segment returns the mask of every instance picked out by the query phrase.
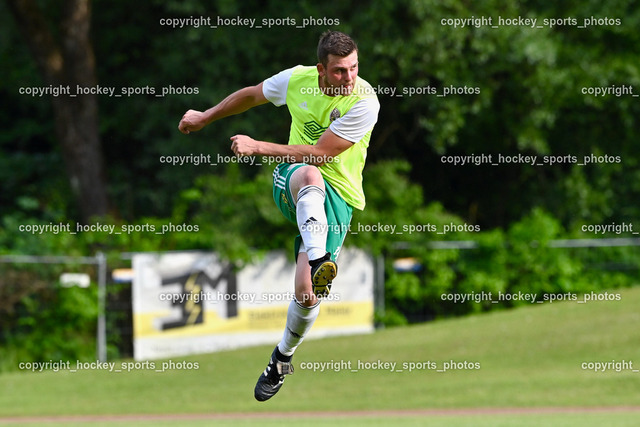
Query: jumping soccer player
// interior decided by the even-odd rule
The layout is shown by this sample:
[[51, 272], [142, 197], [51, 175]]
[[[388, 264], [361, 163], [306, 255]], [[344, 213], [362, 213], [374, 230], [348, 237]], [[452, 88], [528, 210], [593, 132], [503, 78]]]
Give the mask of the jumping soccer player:
[[188, 109], [179, 124], [179, 130], [185, 134], [199, 130], [213, 121], [243, 112], [256, 106], [270, 102], [277, 106], [287, 105], [292, 118], [288, 145], [278, 144], [255, 140], [245, 135], [231, 136], [231, 149], [238, 156], [265, 156], [285, 158], [291, 162], [278, 164], [273, 173], [273, 198], [283, 215], [298, 226], [300, 233], [295, 240], [296, 267], [294, 300], [290, 303], [283, 338], [273, 351], [268, 365], [258, 380], [254, 393], [257, 400], [264, 401], [272, 397], [282, 386], [285, 376], [293, 373], [292, 356], [318, 316], [320, 300], [327, 295], [338, 270], [336, 262], [351, 220], [353, 208], [362, 210], [366, 204], [362, 186], [362, 173], [371, 134], [377, 119], [380, 106], [372, 87], [358, 76], [358, 51], [356, 43], [346, 34], [336, 31], [326, 31], [320, 38], [317, 50], [319, 64], [315, 66], [297, 66], [283, 71], [257, 85], [241, 89], [228, 96], [217, 105], [203, 112]]

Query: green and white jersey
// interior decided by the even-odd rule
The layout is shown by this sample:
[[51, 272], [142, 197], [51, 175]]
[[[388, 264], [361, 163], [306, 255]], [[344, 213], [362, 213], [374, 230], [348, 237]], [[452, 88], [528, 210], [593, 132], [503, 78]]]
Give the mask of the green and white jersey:
[[371, 134], [377, 119], [380, 106], [375, 93], [371, 85], [358, 76], [352, 92], [349, 96], [326, 96], [319, 87], [317, 67], [313, 66], [297, 66], [281, 72], [263, 82], [263, 93], [266, 99], [277, 106], [287, 105], [292, 118], [288, 144], [293, 145], [307, 144], [312, 145], [316, 144], [321, 135], [328, 129], [338, 136], [352, 142], [353, 146], [334, 158], [321, 159], [326, 163], [318, 168], [323, 176], [348, 204], [360, 210], [365, 208], [365, 198], [362, 186], [362, 176]]

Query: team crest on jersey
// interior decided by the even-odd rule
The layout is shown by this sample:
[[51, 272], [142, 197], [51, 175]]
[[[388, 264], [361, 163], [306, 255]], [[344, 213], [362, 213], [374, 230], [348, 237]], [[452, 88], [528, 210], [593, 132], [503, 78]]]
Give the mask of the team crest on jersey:
[[337, 119], [340, 118], [341, 114], [339, 110], [336, 108], [334, 108], [330, 115], [330, 122], [332, 122]]

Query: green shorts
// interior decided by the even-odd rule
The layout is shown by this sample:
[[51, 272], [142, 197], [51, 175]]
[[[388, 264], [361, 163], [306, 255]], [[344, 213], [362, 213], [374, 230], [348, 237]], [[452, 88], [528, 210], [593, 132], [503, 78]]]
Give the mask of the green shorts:
[[[331, 257], [333, 261], [337, 261], [343, 243], [349, 228], [352, 216], [353, 208], [349, 205], [343, 199], [329, 183], [325, 179], [325, 200], [324, 205], [328, 223], [328, 229], [326, 247], [327, 252], [331, 253]], [[297, 225], [296, 212], [296, 208], [293, 202], [294, 199], [289, 188], [289, 184], [290, 178], [294, 171], [307, 164], [299, 163], [292, 164], [286, 163], [281, 163], [275, 169], [273, 173], [273, 197], [275, 202], [279, 209], [286, 218], [293, 223]], [[302, 243], [302, 239], [300, 235], [295, 237], [294, 249], [294, 255], [296, 260]]]

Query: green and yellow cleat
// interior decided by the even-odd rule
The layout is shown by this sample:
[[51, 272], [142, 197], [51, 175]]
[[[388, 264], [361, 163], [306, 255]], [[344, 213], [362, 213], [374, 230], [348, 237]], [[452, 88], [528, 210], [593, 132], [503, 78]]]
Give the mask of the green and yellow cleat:
[[312, 289], [317, 298], [326, 297], [329, 293], [331, 288], [331, 284], [337, 275], [338, 268], [336, 263], [331, 260], [330, 254], [328, 251], [324, 257], [315, 260], [309, 261], [311, 268], [311, 273]]

